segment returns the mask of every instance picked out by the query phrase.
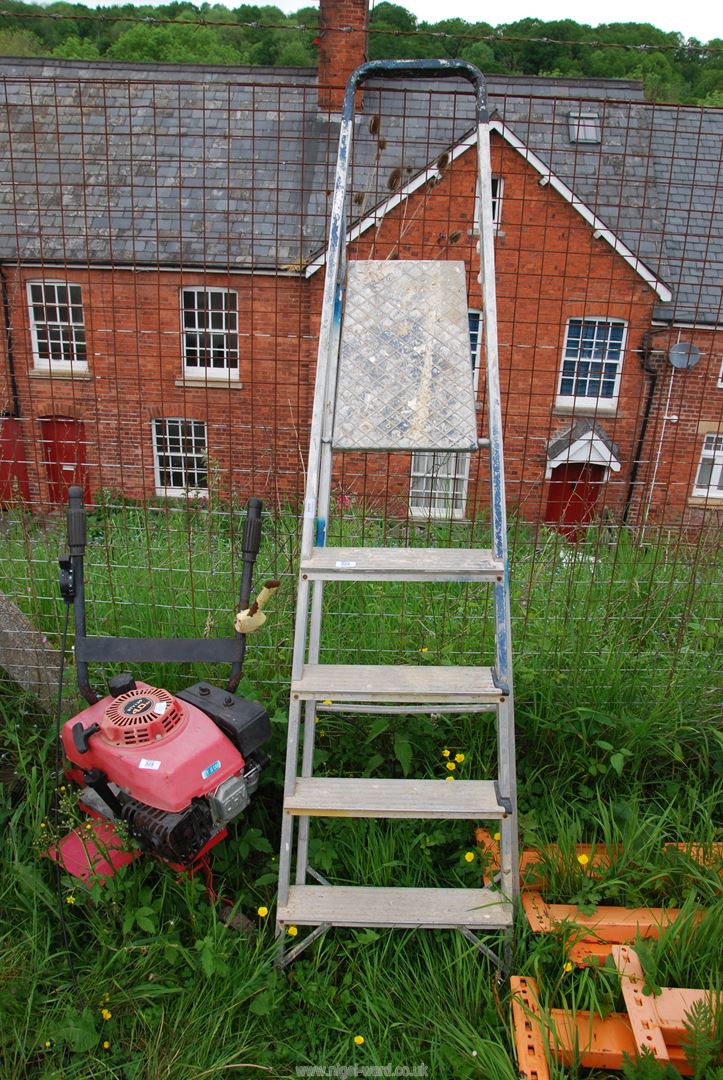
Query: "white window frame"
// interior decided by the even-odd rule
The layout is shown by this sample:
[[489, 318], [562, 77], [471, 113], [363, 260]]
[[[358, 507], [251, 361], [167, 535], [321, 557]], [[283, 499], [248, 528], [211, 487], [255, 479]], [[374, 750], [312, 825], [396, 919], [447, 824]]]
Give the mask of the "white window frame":
[[723, 389], [723, 363], [722, 361], [718, 381], [718, 388], [719, 388]]
[[[206, 421], [175, 417], [164, 417], [152, 420], [152, 437], [156, 494], [160, 496], [183, 497], [204, 497], [208, 492], [208, 433]], [[182, 475], [184, 481], [183, 485], [173, 484], [167, 485], [163, 483], [162, 471], [164, 467]], [[205, 484], [186, 482], [191, 476], [197, 481], [201, 472], [205, 474]], [[162, 459], [172, 457], [180, 459], [179, 463], [165, 466]], [[175, 452], [171, 445], [171, 438], [180, 438], [179, 450]], [[198, 427], [203, 428], [203, 446], [197, 445]], [[194, 425], [184, 432], [183, 425]], [[175, 431], [170, 425], [180, 425]], [[190, 445], [185, 445], [186, 440], [190, 437]]]
[[[56, 373], [88, 373], [87, 349], [82, 286], [75, 282], [42, 279], [30, 281], [26, 283], [34, 370]], [[33, 289], [41, 288], [43, 292], [42, 307], [46, 310], [51, 307], [68, 309], [69, 316], [67, 320], [45, 318], [41, 320], [36, 318], [35, 307], [40, 306], [33, 296]], [[54, 343], [65, 354], [62, 358], [52, 355], [51, 335], [56, 339]], [[71, 303], [70, 289], [80, 290], [80, 304]], [[64, 303], [59, 302], [58, 289], [67, 290]], [[73, 309], [80, 308], [80, 320], [73, 319]], [[53, 289], [53, 300], [47, 291]], [[47, 340], [40, 342], [47, 335]]]
[[[712, 500], [723, 500], [723, 434], [709, 433], [704, 436], [703, 446], [696, 473], [692, 494], [696, 497], [701, 497]], [[711, 468], [711, 474], [707, 485], [699, 484], [701, 470], [710, 462]]]
[[599, 113], [592, 111], [579, 110], [568, 113], [569, 134], [570, 142], [577, 144], [601, 144], [601, 127]]
[[[239, 376], [238, 293], [232, 289], [199, 285], [185, 285], [180, 290], [180, 312], [183, 373], [186, 379], [237, 381]], [[208, 344], [200, 342], [202, 338], [212, 336], [217, 339], [212, 346], [214, 353], [224, 361], [218, 366], [200, 362], [201, 353], [208, 352]], [[221, 308], [213, 310], [208, 306], [201, 308], [198, 304], [198, 296], [213, 297], [224, 297]], [[221, 316], [218, 327], [209, 327], [203, 317], [209, 313]], [[194, 307], [186, 307], [186, 296], [189, 292], [195, 294]], [[194, 325], [188, 325], [188, 313], [194, 314]], [[228, 307], [228, 300], [233, 297], [233, 307]], [[196, 344], [191, 342], [196, 337]]]
[[[411, 457], [410, 472], [409, 511], [411, 516], [417, 518], [429, 518], [460, 519], [465, 517], [470, 463], [470, 454], [466, 452], [414, 452]], [[469, 309], [468, 314], [475, 399], [478, 391], [483, 322], [482, 312], [477, 309]], [[431, 478], [429, 495], [423, 492], [415, 493], [415, 486]]]
[[[568, 318], [566, 326], [557, 386], [557, 394], [555, 405], [568, 411], [582, 412], [591, 410], [597, 413], [615, 413], [617, 409], [627, 338], [627, 323], [622, 319], [606, 317], [581, 315]], [[613, 362], [616, 366], [611, 394], [601, 394], [576, 393], [574, 386], [572, 393], [563, 392], [563, 383], [571, 377], [574, 384], [582, 379], [595, 381], [596, 377], [589, 372], [584, 376], [579, 373], [579, 364], [594, 364], [609, 365]], [[620, 327], [622, 331], [619, 346], [616, 342], [617, 357], [610, 359], [607, 354], [611, 344], [608, 340], [604, 347], [604, 355], [587, 357], [583, 356], [583, 336], [585, 324], [595, 324], [593, 351], [595, 351], [598, 339], [598, 327]], [[575, 324], [580, 324], [578, 356], [569, 355], [574, 338], [570, 332]], [[572, 376], [565, 371], [565, 365], [574, 360], [575, 368]], [[602, 370], [600, 374], [600, 392], [602, 389], [603, 376], [607, 374]], [[609, 383], [610, 378], [609, 373], [604, 380]]]
[[[495, 175], [491, 177], [492, 199], [492, 220], [495, 233], [498, 231], [500, 225], [504, 190], [504, 181], [503, 177]], [[475, 194], [473, 228], [474, 232], [478, 233], [478, 225], [480, 218], [480, 201], [479, 178], [477, 178], [475, 189]]]

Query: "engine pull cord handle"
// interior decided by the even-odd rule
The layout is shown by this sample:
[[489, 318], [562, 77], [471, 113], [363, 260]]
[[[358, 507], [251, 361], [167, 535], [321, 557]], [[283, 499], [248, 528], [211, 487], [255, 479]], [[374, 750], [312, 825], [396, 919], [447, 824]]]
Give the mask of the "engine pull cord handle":
[[262, 610], [280, 586], [280, 580], [270, 580], [265, 582], [255, 601], [250, 607], [239, 612], [235, 620], [235, 629], [237, 633], [248, 634], [255, 632], [266, 622], [267, 616]]

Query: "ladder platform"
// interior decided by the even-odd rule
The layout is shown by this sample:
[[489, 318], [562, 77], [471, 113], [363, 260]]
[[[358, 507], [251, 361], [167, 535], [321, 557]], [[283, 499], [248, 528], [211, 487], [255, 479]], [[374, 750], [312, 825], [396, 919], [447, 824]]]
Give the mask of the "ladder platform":
[[498, 930], [512, 926], [513, 906], [498, 892], [488, 889], [367, 887], [298, 885], [290, 887], [288, 902], [277, 909], [277, 920], [280, 924], [313, 925], [325, 924], [348, 927], [389, 927], [396, 928]]
[[444, 780], [424, 779], [318, 778], [297, 778], [294, 793], [284, 799], [284, 811], [296, 815], [354, 818], [425, 819], [503, 819], [506, 815], [505, 808], [499, 804], [493, 780], [476, 781], [461, 780], [451, 783]]
[[476, 451], [478, 446], [465, 265], [462, 261], [359, 260], [348, 263], [346, 295], [341, 331], [336, 406], [331, 446], [341, 450]]
[[431, 581], [494, 582], [502, 579], [504, 571], [503, 561], [495, 558], [490, 549], [426, 548], [314, 547], [310, 558], [302, 560], [300, 571], [310, 579], [324, 580], [397, 581]]
[[426, 704], [443, 703], [495, 703], [505, 699], [501, 690], [495, 684], [491, 667], [465, 666], [367, 665], [306, 665], [300, 678], [292, 680], [291, 687], [292, 700], [331, 699], [334, 703], [353, 702], [393, 702]]

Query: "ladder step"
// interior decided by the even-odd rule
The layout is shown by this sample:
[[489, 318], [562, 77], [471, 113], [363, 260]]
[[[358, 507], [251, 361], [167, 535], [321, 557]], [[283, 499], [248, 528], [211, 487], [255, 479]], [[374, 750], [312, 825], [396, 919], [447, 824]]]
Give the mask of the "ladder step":
[[280, 924], [313, 925], [330, 924], [336, 926], [441, 929], [466, 928], [484, 930], [509, 928], [512, 924], [512, 905], [498, 892], [488, 889], [424, 888], [389, 888], [303, 885], [290, 887], [288, 903], [278, 908], [277, 919]]
[[334, 579], [378, 581], [385, 580], [408, 581], [497, 581], [502, 579], [504, 568], [502, 560], [495, 559], [490, 549], [386, 548], [346, 547], [318, 547], [313, 549], [311, 557], [301, 563], [301, 573], [308, 578], [330, 580]]
[[461, 703], [496, 703], [502, 698], [502, 691], [495, 685], [491, 667], [452, 666], [372, 665], [307, 665], [299, 679], [292, 680], [291, 693], [297, 700], [314, 699], [330, 699], [336, 703], [349, 702], [384, 702], [388, 701], [429, 704], [450, 702]]
[[452, 783], [443, 780], [347, 778], [297, 778], [294, 793], [284, 799], [284, 810], [295, 815], [354, 818], [441, 819], [500, 819], [505, 817], [505, 808], [498, 803], [494, 781], [456, 781]]

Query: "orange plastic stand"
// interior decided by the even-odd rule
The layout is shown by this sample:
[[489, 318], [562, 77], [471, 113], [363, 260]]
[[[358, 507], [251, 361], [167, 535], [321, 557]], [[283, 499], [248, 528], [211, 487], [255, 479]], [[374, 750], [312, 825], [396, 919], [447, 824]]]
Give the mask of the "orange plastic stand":
[[567, 924], [570, 928], [574, 939], [571, 943], [568, 954], [571, 960], [581, 966], [594, 962], [604, 962], [614, 944], [633, 943], [637, 934], [644, 938], [658, 938], [661, 930], [671, 925], [682, 912], [678, 908], [628, 908], [616, 906], [598, 906], [592, 915], [583, 915], [574, 904], [547, 904], [536, 891], [522, 893], [522, 903], [530, 926], [534, 932], [549, 933], [559, 929]]
[[571, 1013], [560, 1009], [550, 1009], [549, 1019], [542, 1017], [535, 979], [516, 977], [511, 978], [514, 1036], [520, 1075], [528, 1080], [550, 1080], [548, 1058], [555, 1057], [564, 1064], [570, 1065], [578, 1062], [582, 1067], [618, 1070], [623, 1068], [625, 1056], [634, 1057], [644, 1049], [650, 1050], [658, 1061], [671, 1063], [684, 1077], [694, 1073], [684, 1054], [685, 1017], [696, 1004], [707, 999], [709, 994], [699, 989], [664, 988], [656, 997], [643, 993], [644, 978], [641, 966], [635, 950], [624, 944], [610, 946], [620, 976], [627, 1014], [615, 1014], [602, 1018], [588, 1012]]

